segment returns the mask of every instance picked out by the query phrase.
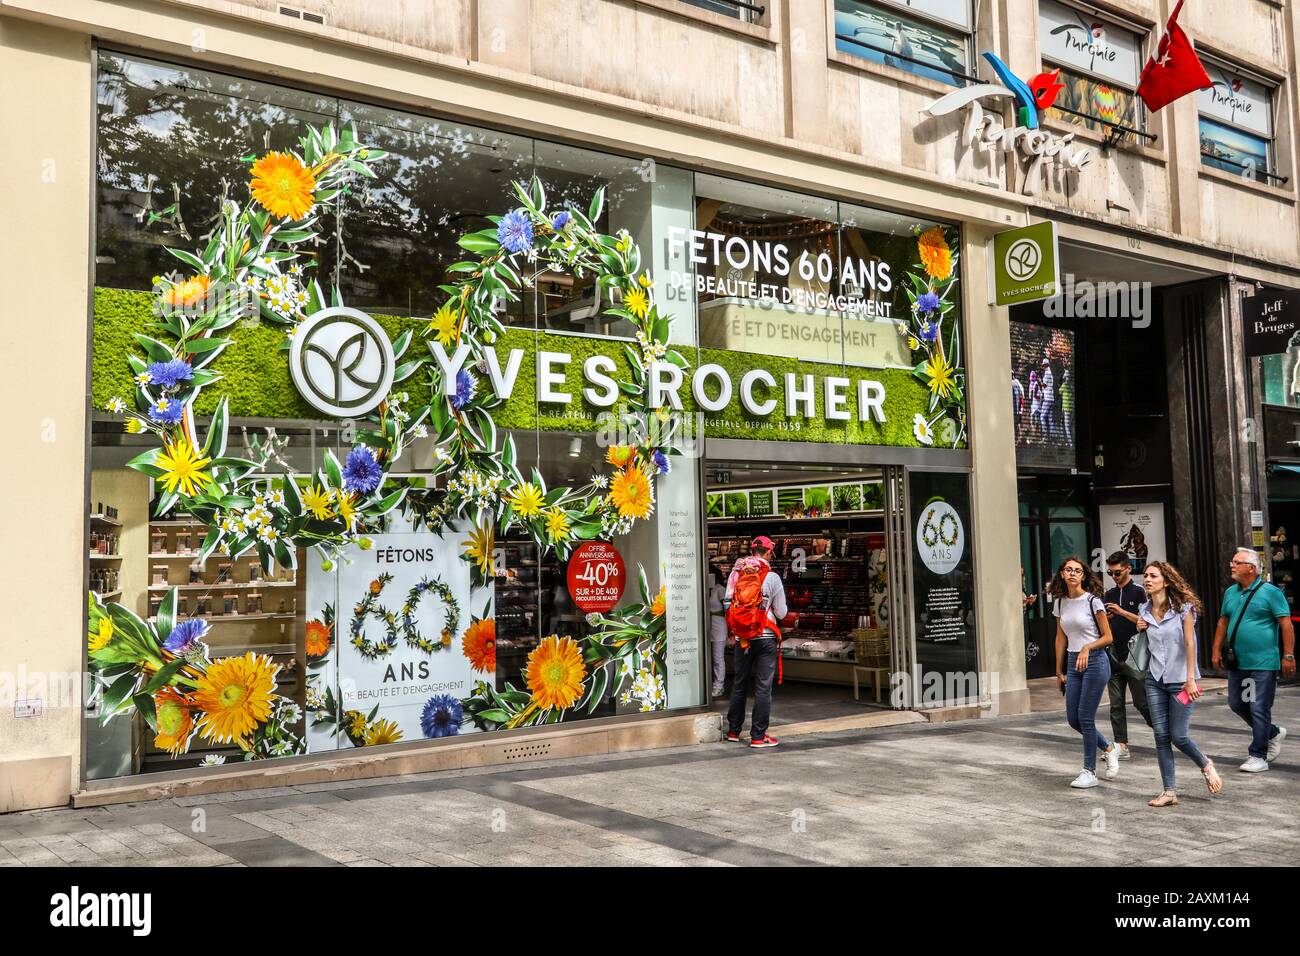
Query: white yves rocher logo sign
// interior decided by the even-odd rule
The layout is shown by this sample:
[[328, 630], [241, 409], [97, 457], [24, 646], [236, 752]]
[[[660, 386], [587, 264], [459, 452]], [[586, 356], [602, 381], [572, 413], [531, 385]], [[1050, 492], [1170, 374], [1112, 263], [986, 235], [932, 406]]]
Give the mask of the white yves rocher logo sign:
[[1016, 282], [1024, 282], [1036, 275], [1043, 261], [1042, 249], [1037, 242], [1029, 238], [1022, 238], [1011, 245], [1004, 258], [1004, 267], [1008, 276]]
[[388, 395], [394, 378], [395, 360], [391, 343], [386, 333], [376, 320], [360, 311], [345, 307], [332, 307], [313, 314], [298, 327], [290, 348], [290, 370], [295, 386], [306, 401], [320, 412], [342, 418], [362, 416], [374, 410]]
[[915, 540], [923, 563], [932, 572], [938, 575], [947, 575], [955, 569], [964, 554], [964, 529], [959, 515], [951, 505], [941, 499], [935, 499], [925, 506], [917, 525]]

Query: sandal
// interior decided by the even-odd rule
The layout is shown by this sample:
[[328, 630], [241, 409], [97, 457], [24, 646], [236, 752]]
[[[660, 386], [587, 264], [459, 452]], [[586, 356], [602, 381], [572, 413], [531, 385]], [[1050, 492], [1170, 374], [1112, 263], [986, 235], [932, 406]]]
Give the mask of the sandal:
[[1223, 784], [1222, 780], [1217, 771], [1212, 763], [1207, 761], [1207, 765], [1201, 771], [1206, 780], [1209, 791], [1212, 795], [1218, 793], [1222, 790]]
[[1171, 806], [1177, 806], [1179, 801], [1175, 792], [1166, 790], [1148, 802], [1148, 806], [1156, 808]]

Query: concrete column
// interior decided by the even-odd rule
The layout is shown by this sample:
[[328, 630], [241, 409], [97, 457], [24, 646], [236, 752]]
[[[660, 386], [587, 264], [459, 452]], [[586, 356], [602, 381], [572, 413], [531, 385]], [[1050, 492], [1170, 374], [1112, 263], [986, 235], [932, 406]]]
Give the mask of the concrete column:
[[[0, 353], [6, 358], [0, 382], [0, 404], [6, 411], [6, 468], [0, 470], [0, 500], [4, 501], [4, 548], [0, 550], [0, 604], [7, 615], [0, 636], [0, 812], [65, 804], [78, 783], [80, 760], [80, 688], [85, 638], [87, 528], [86, 415], [90, 240], [90, 214], [93, 198], [91, 140], [94, 100], [90, 38], [9, 18], [0, 11], [0, 127], [10, 132], [10, 145], [0, 152], [0, 202], [7, 228], [0, 229]], [[42, 716], [16, 720], [13, 698], [42, 700]]]
[[476, 0], [477, 8], [475, 21], [472, 25], [475, 55], [479, 62], [528, 74], [532, 71], [531, 55], [530, 0]]
[[828, 18], [828, 4], [819, 2], [781, 2], [780, 6], [785, 14], [782, 32], [786, 69], [786, 135], [802, 142], [815, 143], [829, 143], [828, 94], [828, 50], [833, 49], [832, 24]]
[[967, 392], [973, 471], [972, 485], [977, 609], [980, 647], [980, 669], [996, 681], [993, 713], [1002, 715], [1028, 712], [1029, 704], [1024, 653], [1023, 620], [1018, 563], [1020, 554], [1015, 443], [1010, 388], [1011, 375], [1009, 309], [988, 305], [987, 282], [987, 245], [992, 232], [969, 226], [964, 231], [963, 272]]

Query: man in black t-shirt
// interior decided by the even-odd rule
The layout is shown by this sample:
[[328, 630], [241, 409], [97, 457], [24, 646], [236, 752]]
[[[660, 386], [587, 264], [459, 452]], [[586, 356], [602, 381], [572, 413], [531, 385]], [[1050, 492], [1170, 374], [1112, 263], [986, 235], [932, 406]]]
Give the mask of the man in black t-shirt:
[[1130, 563], [1127, 554], [1118, 551], [1107, 557], [1108, 573], [1115, 585], [1104, 596], [1113, 642], [1106, 650], [1111, 658], [1112, 674], [1108, 687], [1113, 738], [1119, 748], [1121, 759], [1129, 758], [1125, 692], [1128, 688], [1135, 706], [1147, 724], [1151, 725], [1143, 679], [1126, 670], [1124, 666], [1132, 639], [1136, 633], [1136, 625], [1115, 612], [1115, 607], [1134, 615], [1147, 599], [1144, 588], [1132, 580]]

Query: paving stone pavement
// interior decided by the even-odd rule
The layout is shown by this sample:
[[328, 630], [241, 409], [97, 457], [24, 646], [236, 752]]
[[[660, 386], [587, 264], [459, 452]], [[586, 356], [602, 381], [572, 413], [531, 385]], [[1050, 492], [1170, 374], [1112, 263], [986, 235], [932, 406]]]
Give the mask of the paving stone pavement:
[[[1192, 736], [1222, 771], [1226, 789], [1211, 800], [1193, 763], [1176, 752], [1182, 806], [1157, 812], [1144, 804], [1160, 787], [1151, 732], [1131, 716], [1133, 759], [1121, 764], [1120, 778], [1087, 792], [1067, 788], [1081, 763], [1080, 742], [1059, 713], [806, 735], [765, 752], [727, 743], [514, 766], [277, 788], [80, 810], [65, 809], [0, 816], [0, 866], [506, 866], [510, 865], [657, 866], [798, 865], [1294, 865], [1300, 862], [1300, 827], [1295, 812], [1300, 786], [1300, 734], [1266, 774], [1237, 773], [1248, 742], [1247, 730], [1219, 694], [1207, 696], [1194, 714]], [[1300, 730], [1300, 688], [1279, 691], [1274, 720]]]

